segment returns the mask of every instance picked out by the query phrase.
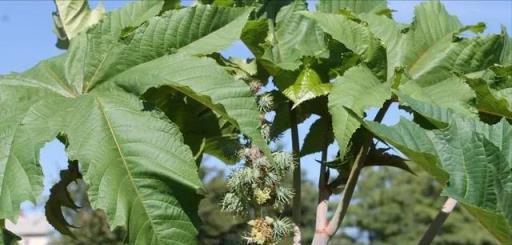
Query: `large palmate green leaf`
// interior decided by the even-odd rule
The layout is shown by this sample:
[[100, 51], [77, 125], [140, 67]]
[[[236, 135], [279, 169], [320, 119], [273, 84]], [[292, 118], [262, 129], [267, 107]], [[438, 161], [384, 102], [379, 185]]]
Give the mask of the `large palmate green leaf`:
[[65, 69], [66, 75], [66, 79], [71, 82], [76, 91], [85, 92], [89, 90], [96, 83], [102, 80], [108, 70], [117, 59], [119, 54], [123, 49], [123, 45], [119, 42], [122, 34], [125, 35], [140, 25], [145, 21], [159, 13], [163, 2], [161, 1], [138, 1], [130, 4], [122, 9], [108, 13], [99, 23], [92, 28], [78, 36], [71, 42]]
[[[361, 24], [357, 23], [342, 15], [336, 14], [330, 14], [318, 12], [314, 13], [310, 12], [303, 12], [304, 15], [314, 20], [322, 29], [328, 33], [335, 39], [357, 54], [363, 56], [365, 61], [370, 61], [378, 50], [381, 45], [379, 40], [372, 34], [368, 28]], [[385, 58], [385, 56], [380, 58]]]
[[371, 71], [371, 70], [363, 65], [350, 68], [343, 76], [339, 77], [334, 81], [332, 90], [328, 98], [328, 103], [329, 111], [332, 116], [332, 125], [335, 137], [340, 149], [341, 158], [347, 150], [348, 143], [353, 134], [360, 125], [359, 121], [344, 108], [347, 107], [362, 117], [365, 111], [371, 107], [380, 107], [385, 101], [391, 97], [391, 90], [389, 84], [381, 82]]
[[162, 110], [180, 129], [184, 136], [184, 141], [191, 149], [194, 155], [198, 161], [202, 160], [202, 154], [205, 153], [216, 157], [227, 163], [235, 163], [238, 161], [236, 152], [241, 148], [238, 131], [234, 126], [216, 115], [214, 111], [211, 110], [197, 101], [188, 99], [185, 95], [174, 90], [168, 87], [164, 87], [159, 89], [152, 89], [145, 93], [144, 98]]
[[386, 75], [386, 51], [382, 45], [380, 40], [374, 35], [366, 25], [363, 25], [359, 19], [350, 19], [356, 17], [336, 14], [332, 14], [317, 12], [302, 12], [305, 16], [313, 20], [327, 33], [331, 35], [333, 39], [337, 40], [354, 53], [355, 57], [366, 63], [379, 78], [385, 79]]
[[[460, 23], [456, 17], [449, 15], [439, 1], [431, 1], [417, 5], [414, 21], [409, 27], [397, 23], [385, 16], [372, 14], [363, 14], [358, 16], [368, 23], [369, 28], [383, 43], [387, 50], [387, 72], [388, 82], [396, 77], [395, 69], [403, 70], [405, 76], [401, 83], [400, 89], [419, 100], [429, 96], [431, 101], [441, 106], [455, 106], [452, 108], [468, 114], [475, 112], [460, 104], [468, 104], [474, 95], [467, 85], [453, 77], [453, 73], [468, 73], [484, 69], [499, 61], [500, 56], [502, 52], [505, 35], [478, 36], [471, 38], [463, 38], [458, 36], [459, 32], [467, 29]], [[452, 95], [447, 97], [443, 94], [437, 94], [441, 90]]]
[[282, 68], [288, 70], [295, 70], [299, 68], [301, 64], [300, 59], [305, 56], [326, 58], [328, 55], [328, 50], [324, 40], [324, 34], [320, 28], [310, 19], [304, 16], [299, 12], [307, 9], [305, 0], [295, 0], [289, 5], [282, 8], [279, 12], [276, 19], [276, 25], [274, 30], [269, 30], [269, 46], [261, 58], [268, 60]]
[[430, 118], [435, 122], [444, 122], [438, 126], [449, 126], [438, 130], [427, 131], [409, 120], [401, 120], [397, 125], [389, 127], [373, 122], [365, 122], [365, 126], [379, 137], [398, 149], [413, 161], [420, 165], [442, 183], [446, 184], [443, 194], [456, 199], [460, 202], [502, 243], [509, 244], [512, 240], [512, 143], [510, 139], [512, 135], [512, 127], [506, 120], [494, 125], [488, 125], [473, 119], [457, 115], [449, 110], [408, 98], [409, 104], [423, 116]]
[[217, 65], [214, 60], [207, 58], [201, 58], [177, 54], [163, 57], [130, 69], [113, 78], [113, 83], [128, 91], [138, 94], [142, 94], [149, 88], [167, 85], [194, 99], [212, 110], [219, 115], [238, 127], [245, 134], [251, 138], [254, 143], [263, 149], [268, 152], [265, 142], [258, 129], [260, 122], [258, 117], [259, 113], [253, 97], [248, 87], [244, 82], [235, 79], [227, 73], [224, 69]]
[[[93, 208], [102, 208], [106, 213], [112, 227], [125, 226], [128, 231], [127, 241], [131, 244], [195, 244], [198, 197], [195, 193], [201, 184], [198, 176], [196, 161], [179, 128], [163, 114], [147, 103], [143, 103], [139, 97], [152, 87], [170, 86], [218, 115], [224, 125], [235, 125], [258, 145], [267, 146], [258, 131], [259, 121], [254, 97], [245, 83], [234, 79], [212, 59], [192, 56], [217, 52], [226, 47], [238, 38], [249, 13], [249, 9], [215, 7], [202, 5], [167, 12], [160, 16], [163, 1], [143, 1], [135, 2], [108, 14], [97, 23], [71, 40], [70, 50], [66, 54], [50, 59], [23, 73], [0, 76], [0, 219], [15, 219], [18, 215], [20, 203], [26, 200], [34, 202], [42, 190], [42, 175], [38, 160], [39, 151], [44, 144], [58, 136], [65, 141], [69, 159], [80, 163], [80, 174], [89, 186], [88, 192]], [[230, 127], [230, 134], [224, 133], [205, 140], [202, 151], [220, 155], [219, 147], [211, 147], [239, 137], [237, 131]], [[55, 212], [69, 200], [55, 198], [47, 204], [51, 222], [60, 230], [66, 231], [66, 221]], [[144, 68], [161, 63], [158, 69], [162, 71], [172, 68], [168, 74], [161, 74], [160, 80], [151, 80], [159, 76]], [[117, 79], [123, 70], [126, 77], [136, 72], [136, 79]], [[148, 76], [138, 85], [137, 78]]]
[[[135, 65], [172, 53], [181, 52], [191, 54], [208, 54], [227, 47], [234, 41], [238, 39], [242, 28], [246, 20], [250, 10], [239, 8], [225, 8], [206, 5], [199, 5], [194, 7], [168, 11], [164, 15], [153, 18], [143, 25], [137, 28], [144, 21], [153, 15], [157, 14], [159, 9], [144, 2], [137, 2], [133, 4], [141, 4], [141, 7], [133, 7], [139, 11], [113, 12], [103, 19], [96, 27], [85, 33], [72, 42], [66, 70], [68, 79], [73, 79], [82, 85], [82, 90], [89, 90], [106, 79]], [[116, 20], [121, 18], [126, 21], [119, 23]]]
[[105, 11], [104, 7], [101, 4], [93, 10], [91, 10], [87, 1], [85, 0], [70, 1], [62, 0], [54, 0], [57, 9], [56, 18], [54, 18], [55, 24], [63, 29], [67, 39], [71, 40], [81, 32], [85, 31], [91, 26], [97, 23], [102, 17]]
[[200, 185], [195, 162], [189, 149], [183, 142], [180, 132], [172, 123], [151, 112], [142, 112], [144, 108], [138, 98], [124, 94], [83, 95], [76, 98], [69, 98], [50, 90], [52, 87], [37, 81], [16, 77], [3, 77], [0, 81], [2, 89], [2, 108], [6, 108], [7, 103], [18, 102], [19, 107], [10, 107], [15, 110], [10, 113], [6, 110], [2, 110], [2, 123], [1, 128], [5, 136], [1, 139], [6, 140], [1, 165], [3, 170], [1, 196], [2, 216], [13, 220], [17, 213], [20, 203], [25, 200], [35, 200], [42, 188], [42, 178], [38, 164], [38, 153], [43, 144], [61, 133], [65, 134], [69, 142], [68, 154], [70, 159], [79, 160], [84, 174], [84, 178], [89, 185], [89, 196], [94, 207], [104, 209], [109, 216], [111, 223], [115, 226], [123, 225], [128, 227], [131, 244], [160, 244], [169, 241], [179, 241], [185, 243], [193, 243], [196, 231], [191, 221], [193, 214], [184, 209], [193, 206], [186, 200], [180, 199], [181, 195], [191, 196]]
[[493, 115], [502, 116], [509, 118], [512, 118], [512, 103], [511, 98], [503, 94], [502, 95], [498, 89], [498, 91], [491, 88], [487, 82], [483, 78], [477, 77], [471, 77], [466, 77], [468, 85], [475, 91], [476, 95], [476, 105], [479, 111], [485, 113]]
[[40, 103], [44, 103], [43, 98], [59, 96], [63, 97], [62, 91], [43, 81], [36, 81], [31, 79], [12, 76], [0, 77], [0, 115], [1, 115], [0, 126], [0, 218], [7, 218], [11, 220], [15, 220], [19, 210], [20, 203], [26, 200], [35, 201], [42, 189], [42, 173], [38, 161], [39, 149], [44, 145], [45, 141], [51, 140], [55, 135], [48, 138], [45, 132], [32, 132], [21, 127], [25, 119], [30, 112], [32, 105]]
[[[100, 54], [113, 61], [107, 62], [92, 60], [92, 71], [98, 80], [91, 80], [84, 85], [87, 90], [93, 88], [98, 84], [103, 83], [106, 78], [112, 77], [123, 71], [127, 70], [123, 79], [115, 78], [116, 83], [126, 87], [134, 85], [134, 77], [128, 74], [138, 73], [136, 79], [141, 79], [140, 75], [144, 74], [152, 76], [151, 71], [145, 69], [159, 63], [159, 70], [166, 71], [162, 67], [167, 62], [179, 62], [178, 57], [194, 59], [189, 55], [206, 54], [225, 48], [239, 37], [243, 26], [251, 10], [242, 8], [228, 8], [205, 5], [199, 5], [195, 7], [168, 11], [162, 16], [152, 18], [146, 24], [127, 34], [125, 44], [121, 41], [113, 44], [117, 50], [110, 50], [110, 54]], [[179, 65], [173, 66], [181, 72], [161, 79], [174, 80], [178, 83], [187, 80], [188, 84], [184, 85], [179, 91], [199, 101], [222, 115], [226, 116], [226, 111], [234, 125], [240, 126], [242, 131], [253, 139], [254, 143], [266, 148], [264, 142], [257, 129], [259, 125], [254, 100], [247, 86], [241, 82], [233, 80], [230, 76], [212, 61], [193, 64], [194, 60], [190, 60], [188, 71]], [[138, 94], [144, 93], [148, 88], [156, 86], [169, 85], [161, 80], [154, 81], [144, 78], [144, 84], [139, 84], [136, 90]], [[209, 88], [217, 87], [217, 90], [211, 91], [204, 84], [210, 81], [208, 70], [215, 70], [213, 74], [220, 74], [218, 78]], [[231, 98], [222, 91], [232, 89], [231, 84], [239, 88], [232, 90], [235, 98]], [[202, 78], [193, 79], [194, 73], [191, 69], [201, 69]], [[243, 117], [235, 117], [240, 114], [248, 111], [255, 114]], [[105, 35], [101, 34], [102, 29], [101, 24], [93, 30], [99, 29], [101, 35], [98, 37], [104, 39]], [[82, 47], [79, 52], [95, 53], [96, 51], [87, 51]], [[178, 53], [182, 56], [174, 56], [165, 56], [171, 53]], [[238, 103], [237, 97], [244, 97], [243, 103]], [[83, 76], [75, 74], [75, 78], [79, 80]], [[90, 40], [95, 40], [95, 36], [89, 36]], [[107, 81], [106, 87], [113, 87]], [[195, 89], [200, 89], [202, 93], [198, 93]], [[69, 57], [68, 62], [75, 60]], [[83, 64], [83, 59], [77, 61]], [[192, 90], [185, 87], [191, 86]], [[131, 82], [124, 78], [130, 78]], [[224, 86], [218, 86], [222, 82]], [[236, 122], [234, 118], [241, 121]], [[143, 64], [139, 68], [138, 64]], [[135, 66], [133, 70], [129, 68]], [[222, 105], [225, 102], [229, 104]], [[132, 92], [136, 91], [132, 88]]]

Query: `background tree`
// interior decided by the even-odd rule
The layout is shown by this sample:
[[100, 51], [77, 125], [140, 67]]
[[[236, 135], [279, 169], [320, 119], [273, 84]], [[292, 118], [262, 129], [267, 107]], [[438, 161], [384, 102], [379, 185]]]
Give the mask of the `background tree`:
[[[356, 229], [348, 234], [345, 228], [345, 234], [362, 244], [416, 244], [419, 238], [425, 231], [434, 218], [445, 199], [439, 196], [442, 190], [441, 186], [421, 169], [415, 168], [416, 176], [396, 169], [375, 167], [365, 169], [362, 174], [362, 180], [355, 193], [353, 201], [358, 205], [351, 205], [344, 227], [352, 227]], [[481, 226], [467, 211], [459, 207], [455, 210], [443, 226], [441, 231], [436, 237], [433, 244], [460, 245], [466, 244], [483, 245], [498, 244], [496, 240], [487, 232]]]

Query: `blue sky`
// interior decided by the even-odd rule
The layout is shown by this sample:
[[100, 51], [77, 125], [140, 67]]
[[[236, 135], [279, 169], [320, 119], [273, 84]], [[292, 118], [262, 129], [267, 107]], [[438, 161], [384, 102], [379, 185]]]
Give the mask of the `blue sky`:
[[[53, 26], [51, 14], [54, 9], [53, 1], [48, 0], [21, 1], [17, 0], [2, 0], [0, 4], [0, 74], [12, 72], [20, 72], [33, 66], [39, 61], [56, 55], [62, 52], [55, 47], [56, 38], [52, 31]], [[464, 24], [474, 24], [483, 20], [487, 25], [486, 33], [499, 33], [501, 25], [505, 25], [508, 30], [512, 30], [512, 1], [508, 0], [496, 1], [442, 1], [450, 13], [458, 16]], [[49, 186], [58, 179], [58, 170], [66, 167], [66, 159], [63, 146], [55, 141], [47, 144], [41, 151], [41, 160], [45, 177], [45, 185]], [[422, 1], [389, 1], [390, 9], [398, 10], [394, 14], [396, 20], [406, 23], [412, 21], [413, 7]], [[318, 168], [313, 159], [319, 159], [319, 155], [311, 155], [303, 160], [303, 165], [308, 171], [308, 178], [315, 179], [318, 175]], [[223, 53], [227, 56], [247, 57], [251, 55], [241, 43], [238, 43]], [[385, 120], [389, 125], [397, 121], [399, 113], [396, 106]], [[107, 1], [103, 2], [108, 10], [124, 5], [125, 1]], [[299, 127], [299, 135], [303, 138], [314, 119], [311, 119]], [[220, 166], [218, 162], [210, 160], [209, 164]], [[335, 149], [331, 146], [330, 154], [335, 155]], [[283, 138], [288, 139], [290, 134], [285, 134]], [[290, 146], [287, 144], [285, 149], [290, 150]], [[370, 110], [371, 117], [375, 110]], [[91, 1], [93, 5], [98, 1]], [[284, 143], [289, 143], [284, 139]], [[27, 203], [26, 208], [30, 207]]]

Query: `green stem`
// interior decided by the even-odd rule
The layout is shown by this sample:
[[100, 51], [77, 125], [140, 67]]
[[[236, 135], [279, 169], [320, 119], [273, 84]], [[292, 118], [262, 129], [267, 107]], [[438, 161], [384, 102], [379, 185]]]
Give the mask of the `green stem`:
[[293, 187], [295, 194], [293, 198], [292, 209], [292, 214], [293, 220], [296, 224], [300, 226], [301, 218], [301, 170], [300, 155], [300, 151], [298, 131], [296, 114], [294, 110], [292, 110], [293, 103], [290, 100], [289, 106], [289, 110], [291, 130], [292, 152], [297, 162], [293, 172]]

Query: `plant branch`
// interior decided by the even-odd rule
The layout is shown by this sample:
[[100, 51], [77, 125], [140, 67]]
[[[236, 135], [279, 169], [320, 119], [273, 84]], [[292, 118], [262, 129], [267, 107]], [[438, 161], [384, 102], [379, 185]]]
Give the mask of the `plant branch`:
[[[319, 180], [318, 185], [319, 190], [317, 207], [316, 212], [316, 217], [315, 230], [319, 231], [326, 227], [328, 223], [327, 217], [328, 209], [328, 200], [331, 194], [328, 188], [328, 180], [329, 176], [328, 170], [326, 164], [327, 160], [328, 148], [328, 135], [327, 137], [328, 130], [331, 130], [329, 125], [325, 125], [325, 131], [323, 135], [323, 142], [321, 155]], [[328, 120], [326, 124], [331, 124]]]
[[290, 121], [291, 129], [292, 151], [295, 158], [296, 158], [297, 164], [293, 172], [293, 187], [295, 194], [293, 198], [292, 209], [292, 214], [293, 220], [295, 224], [300, 226], [301, 218], [301, 170], [300, 155], [300, 151], [298, 131], [296, 113], [292, 108], [293, 104], [290, 100], [289, 105]]
[[[351, 200], [361, 171], [363, 167], [372, 144], [373, 136], [369, 131], [366, 137], [367, 137], [361, 147], [356, 157], [344, 190], [342, 196], [341, 201], [339, 202], [331, 220], [328, 225], [325, 231], [330, 236], [334, 235], [337, 230], [342, 222], [345, 216], [349, 206]], [[384, 117], [392, 102], [391, 100], [387, 100], [383, 105], [376, 115], [374, 119], [375, 122], [381, 122]]]
[[456, 200], [452, 198], [448, 198], [439, 212], [432, 223], [431, 223], [429, 227], [422, 237], [418, 244], [419, 245], [430, 245], [433, 240], [438, 233], [440, 231], [441, 227], [448, 217], [453, 210], [457, 203], [457, 201]]

